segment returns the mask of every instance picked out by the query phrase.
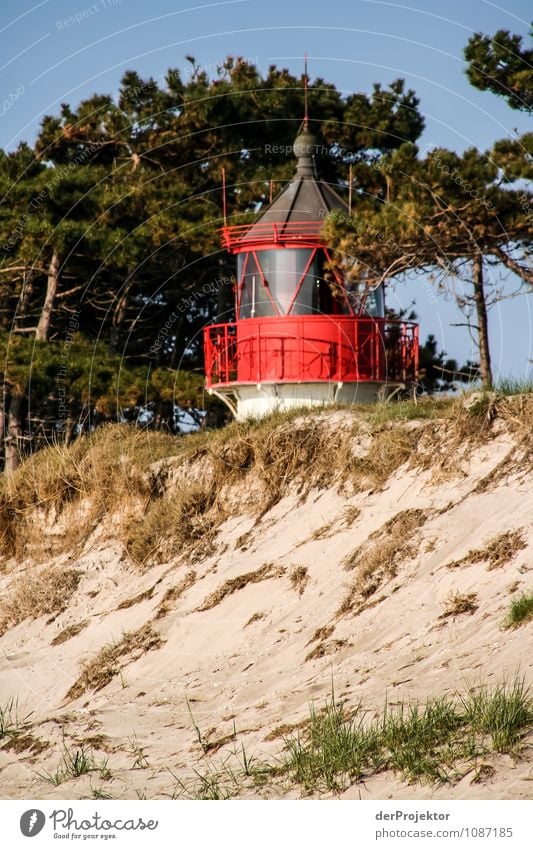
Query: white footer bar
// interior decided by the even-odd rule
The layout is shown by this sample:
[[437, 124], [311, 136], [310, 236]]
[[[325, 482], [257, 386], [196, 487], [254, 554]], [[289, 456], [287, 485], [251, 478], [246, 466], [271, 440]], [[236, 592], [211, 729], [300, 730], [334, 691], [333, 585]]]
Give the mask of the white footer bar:
[[242, 801], [133, 801], [103, 800], [61, 801], [55, 800], [17, 801], [0, 801], [2, 830], [1, 843], [7, 849], [24, 846], [39, 849], [71, 844], [121, 847], [176, 847], [238, 849], [354, 849], [405, 847], [409, 849], [497, 847], [504, 849], [533, 849], [533, 801], [336, 801], [332, 800]]

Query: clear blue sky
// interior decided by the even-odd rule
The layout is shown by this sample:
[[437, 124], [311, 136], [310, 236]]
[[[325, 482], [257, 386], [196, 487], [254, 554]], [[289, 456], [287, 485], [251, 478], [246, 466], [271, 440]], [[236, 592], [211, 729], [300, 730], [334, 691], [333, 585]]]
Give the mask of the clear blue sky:
[[[327, 3], [308, 0], [230, 0], [223, 2], [178, 0], [2, 0], [0, 7], [0, 105], [15, 92], [21, 92], [0, 119], [0, 146], [12, 150], [21, 139], [33, 140], [43, 115], [56, 112], [62, 102], [74, 103], [96, 92], [115, 93], [124, 70], [134, 68], [144, 75], [162, 75], [169, 66], [188, 70], [185, 54], [193, 54], [200, 64], [213, 68], [229, 54], [245, 56], [264, 70], [272, 63], [289, 67], [295, 73], [301, 73], [303, 52], [309, 53], [310, 76], [320, 75], [345, 91], [369, 91], [374, 81], [386, 83], [401, 75], [419, 95], [427, 126], [420, 145], [443, 145], [459, 151], [471, 145], [484, 150], [496, 139], [533, 128], [531, 119], [514, 111], [496, 96], [470, 88], [465, 78], [462, 50], [471, 32], [479, 30], [490, 33], [502, 27], [526, 35], [533, 13], [530, 0], [507, 0], [505, 7], [486, 0], [406, 0], [405, 4], [394, 0], [339, 0]], [[491, 313], [491, 330], [495, 368], [498, 373], [520, 377], [533, 374], [533, 321], [531, 295], [526, 294], [497, 306]], [[416, 300], [423, 333], [433, 332], [450, 355], [476, 358], [464, 329], [450, 326], [462, 318], [451, 301], [435, 297], [432, 288], [414, 280], [389, 293], [389, 305]], [[66, 25], [65, 20], [81, 15], [81, 21]]]

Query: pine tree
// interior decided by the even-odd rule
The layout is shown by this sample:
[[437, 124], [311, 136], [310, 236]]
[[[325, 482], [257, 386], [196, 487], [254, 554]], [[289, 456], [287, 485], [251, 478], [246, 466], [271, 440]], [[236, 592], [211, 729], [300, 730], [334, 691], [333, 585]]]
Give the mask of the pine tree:
[[462, 156], [443, 149], [436, 149], [420, 160], [416, 146], [406, 144], [390, 155], [382, 158], [371, 175], [360, 169], [353, 217], [331, 216], [325, 227], [325, 236], [335, 248], [334, 262], [354, 285], [374, 287], [412, 271], [431, 276], [439, 287], [454, 292], [459, 306], [466, 312], [468, 325], [474, 330], [478, 344], [480, 373], [484, 383], [490, 387], [492, 380], [487, 312], [491, 305], [510, 294], [492, 281], [491, 265], [503, 263], [526, 279], [529, 272], [527, 263], [531, 232], [531, 217], [528, 211], [533, 200], [530, 192], [502, 185], [501, 174], [492, 151], [484, 154], [470, 148]]
[[[464, 52], [468, 65], [466, 71], [469, 82], [482, 91], [490, 91], [506, 99], [507, 103], [514, 109], [530, 112], [533, 110], [533, 49], [524, 47], [522, 37], [505, 30], [499, 30], [492, 37], [481, 33], [475, 33], [469, 40]], [[529, 33], [533, 38], [533, 27]]]

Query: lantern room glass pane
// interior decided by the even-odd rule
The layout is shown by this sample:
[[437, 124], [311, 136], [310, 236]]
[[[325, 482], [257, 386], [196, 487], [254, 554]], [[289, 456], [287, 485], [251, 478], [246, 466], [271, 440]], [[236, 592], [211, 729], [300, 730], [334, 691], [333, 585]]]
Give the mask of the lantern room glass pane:
[[384, 295], [383, 288], [381, 285], [379, 288], [375, 289], [368, 294], [365, 304], [366, 312], [373, 317], [384, 317], [385, 312], [384, 309]]
[[342, 298], [335, 298], [331, 287], [325, 278], [323, 270], [324, 258], [322, 251], [317, 251], [304, 277], [295, 302], [291, 310], [291, 315], [309, 315], [316, 314], [329, 315], [341, 312], [344, 302]]
[[[238, 267], [240, 298], [239, 318], [269, 317], [276, 314], [271, 300], [262, 282], [262, 276], [252, 253], [238, 255]], [[244, 264], [246, 256], [248, 257], [243, 277]]]
[[383, 318], [385, 314], [384, 296], [383, 285], [375, 289], [368, 291], [364, 284], [358, 285], [353, 283], [347, 291], [350, 302], [354, 310], [357, 315], [370, 316], [374, 318]]
[[274, 300], [283, 314], [287, 313], [312, 253], [311, 249], [296, 249], [281, 248], [270, 250], [258, 251], [257, 254], [267, 285]]
[[291, 315], [310, 315], [314, 314], [327, 315], [351, 314], [348, 302], [341, 287], [327, 279], [325, 272], [325, 262], [326, 258], [322, 250], [317, 250], [308, 268], [297, 295], [296, 301], [291, 309]]

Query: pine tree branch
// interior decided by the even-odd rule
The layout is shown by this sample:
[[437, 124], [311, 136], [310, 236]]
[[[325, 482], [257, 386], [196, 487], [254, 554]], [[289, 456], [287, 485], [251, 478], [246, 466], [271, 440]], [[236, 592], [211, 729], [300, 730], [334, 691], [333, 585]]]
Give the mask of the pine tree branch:
[[38, 273], [47, 273], [46, 269], [37, 266], [27, 265], [22, 265], [20, 266], [11, 266], [3, 268], [0, 268], [0, 273], [11, 273], [21, 271], [34, 271]]
[[515, 260], [510, 257], [502, 248], [495, 246], [489, 251], [495, 256], [509, 269], [515, 273], [525, 282], [529, 285], [533, 287], [533, 269], [525, 267]]

